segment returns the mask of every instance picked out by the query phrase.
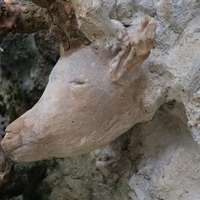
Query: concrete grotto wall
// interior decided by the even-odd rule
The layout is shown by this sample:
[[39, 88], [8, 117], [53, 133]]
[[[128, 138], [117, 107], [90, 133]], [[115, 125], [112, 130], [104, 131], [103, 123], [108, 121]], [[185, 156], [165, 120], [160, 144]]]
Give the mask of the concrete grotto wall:
[[[149, 97], [148, 101], [159, 108], [149, 121], [138, 124], [115, 141], [105, 147], [98, 149], [90, 154], [72, 158], [60, 159], [29, 164], [17, 164], [15, 167], [15, 174], [11, 181], [1, 187], [0, 192], [2, 199], [31, 199], [31, 195], [24, 192], [26, 187], [16, 192], [12, 189], [9, 190], [12, 181], [16, 180], [16, 174], [23, 168], [20, 173], [24, 174], [25, 178], [21, 181], [21, 185], [29, 184], [29, 190], [36, 191], [38, 199], [99, 200], [105, 200], [109, 199], [120, 200], [196, 200], [200, 199], [200, 150], [199, 146], [200, 138], [200, 25], [200, 1], [196, 0], [137, 0], [133, 1], [129, 0], [120, 0], [116, 1], [103, 2], [110, 12], [111, 18], [119, 21], [127, 27], [128, 31], [133, 30], [143, 16], [147, 14], [155, 18], [157, 23], [156, 39], [155, 47], [152, 51], [150, 56], [143, 65], [147, 70], [152, 81], [152, 86], [154, 93], [149, 93]], [[34, 184], [31, 178], [38, 170], [43, 172]], [[26, 83], [31, 83], [32, 78]], [[19, 103], [14, 107], [20, 107]], [[7, 119], [5, 115], [2, 120]], [[0, 114], [3, 116], [2, 109]], [[8, 195], [9, 191], [12, 195]]]

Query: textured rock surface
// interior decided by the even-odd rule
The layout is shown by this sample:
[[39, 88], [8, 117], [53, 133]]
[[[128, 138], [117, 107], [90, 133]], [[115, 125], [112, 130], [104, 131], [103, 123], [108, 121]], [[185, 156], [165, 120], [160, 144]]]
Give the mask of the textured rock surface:
[[[200, 199], [199, 181], [200, 181], [200, 154], [199, 150], [200, 134], [200, 64], [200, 20], [198, 16], [200, 15], [200, 2], [196, 0], [180, 0], [176, 1], [152, 0], [144, 0], [126, 1], [120, 0], [106, 5], [109, 11], [111, 17], [115, 20], [120, 20], [124, 25], [128, 26], [128, 31], [134, 28], [131, 24], [136, 25], [145, 13], [155, 17], [157, 24], [157, 33], [155, 47], [149, 58], [144, 64], [152, 81], [149, 87], [146, 103], [148, 106], [147, 113], [150, 121], [138, 124], [125, 134], [112, 143], [105, 147], [97, 150], [88, 155], [74, 158], [60, 159], [56, 160], [56, 163], [49, 162], [45, 176], [38, 181], [39, 192], [41, 199], [85, 199], [100, 200], [104, 199], [145, 200], [178, 200], [196, 200]], [[18, 196], [22, 199], [27, 196], [21, 191], [12, 196]], [[5, 118], [6, 109], [1, 109], [1, 115]], [[7, 193], [4, 198], [9, 200], [8, 189], [4, 189]], [[7, 102], [6, 106], [12, 105]], [[1, 120], [6, 122], [6, 118]]]

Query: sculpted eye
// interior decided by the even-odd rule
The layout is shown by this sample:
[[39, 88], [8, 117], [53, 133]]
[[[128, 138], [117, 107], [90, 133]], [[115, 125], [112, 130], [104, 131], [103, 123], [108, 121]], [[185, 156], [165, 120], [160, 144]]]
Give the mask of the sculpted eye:
[[73, 80], [69, 82], [71, 84], [77, 86], [82, 86], [86, 84], [87, 82], [87, 80], [84, 80], [86, 81], [75, 79], [77, 80]]
[[85, 84], [85, 81], [73, 80], [75, 81], [70, 82], [76, 85], [81, 85]]

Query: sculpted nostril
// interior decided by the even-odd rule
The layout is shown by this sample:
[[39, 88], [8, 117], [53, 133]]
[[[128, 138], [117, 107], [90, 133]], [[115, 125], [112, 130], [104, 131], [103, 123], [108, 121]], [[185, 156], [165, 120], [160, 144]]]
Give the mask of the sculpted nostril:
[[22, 146], [22, 140], [20, 135], [18, 134], [13, 134], [12, 132], [8, 132], [10, 133], [7, 133], [3, 140], [1, 142], [2, 149], [6, 152], [14, 151], [16, 149]]
[[24, 126], [24, 119], [22, 117], [17, 120], [16, 120], [9, 125], [5, 130], [6, 134], [1, 142], [2, 147], [5, 152], [11, 152], [18, 148], [22, 146], [22, 141], [21, 137], [20, 132], [23, 128]]

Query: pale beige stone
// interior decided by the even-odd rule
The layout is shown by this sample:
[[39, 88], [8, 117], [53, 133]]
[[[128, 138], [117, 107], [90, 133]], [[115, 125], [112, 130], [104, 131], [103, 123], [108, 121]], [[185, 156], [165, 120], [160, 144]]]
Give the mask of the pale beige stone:
[[57, 157], [64, 157], [82, 154], [93, 150], [104, 145], [113, 140], [128, 130], [135, 124], [144, 120], [146, 116], [145, 105], [142, 95], [147, 86], [148, 78], [143, 69], [139, 67], [143, 61], [147, 58], [154, 42], [156, 24], [154, 19], [146, 16], [143, 20], [139, 29], [132, 35], [126, 35], [121, 44], [121, 51], [111, 59], [106, 57], [102, 60], [95, 50], [94, 52], [91, 46], [87, 46], [77, 50], [67, 52], [61, 57], [50, 75], [49, 82], [44, 93], [38, 103], [31, 109], [7, 127], [6, 131], [7, 133], [1, 144], [3, 149], [7, 152], [12, 159], [16, 161], [33, 161]]

